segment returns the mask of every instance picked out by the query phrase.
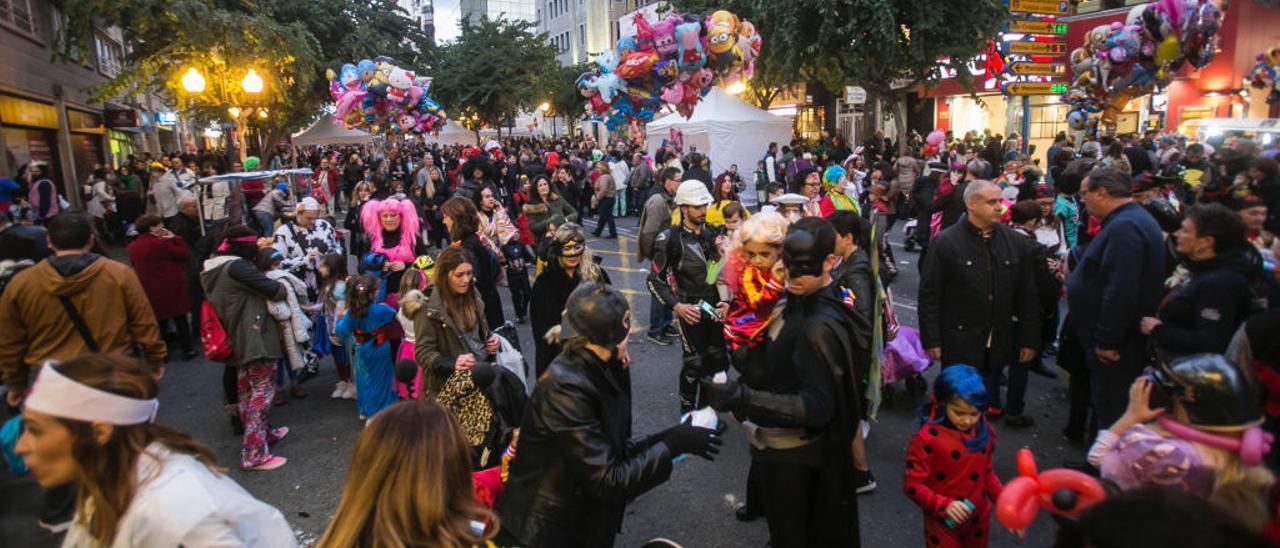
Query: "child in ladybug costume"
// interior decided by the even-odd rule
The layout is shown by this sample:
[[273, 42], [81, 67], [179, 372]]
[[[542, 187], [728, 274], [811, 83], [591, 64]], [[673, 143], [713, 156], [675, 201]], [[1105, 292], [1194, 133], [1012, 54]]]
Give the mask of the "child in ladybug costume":
[[925, 547], [984, 547], [988, 545], [990, 516], [993, 504], [1004, 487], [991, 468], [996, 434], [982, 414], [987, 405], [987, 393], [981, 375], [973, 366], [956, 364], [945, 368], [936, 379], [931, 401], [922, 417], [923, 424], [913, 437], [907, 450], [904, 488], [906, 495], [923, 509]]

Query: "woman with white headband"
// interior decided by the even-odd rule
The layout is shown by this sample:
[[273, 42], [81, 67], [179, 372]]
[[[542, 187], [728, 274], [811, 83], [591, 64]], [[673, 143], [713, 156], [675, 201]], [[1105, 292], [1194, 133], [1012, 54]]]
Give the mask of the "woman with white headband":
[[158, 404], [158, 384], [137, 361], [110, 354], [90, 354], [60, 363], [49, 362], [43, 367], [24, 405], [23, 428], [15, 449], [40, 484], [46, 488], [78, 481], [76, 517], [64, 540], [63, 547], [111, 547], [239, 546], [296, 547], [291, 529], [278, 510], [254, 498], [215, 466], [211, 450], [184, 433], [154, 422]]

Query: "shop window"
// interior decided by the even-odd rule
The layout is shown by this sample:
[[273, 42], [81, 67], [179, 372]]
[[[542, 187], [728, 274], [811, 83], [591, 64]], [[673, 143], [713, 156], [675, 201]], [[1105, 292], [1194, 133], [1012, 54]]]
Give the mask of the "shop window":
[[1046, 104], [1032, 104], [1030, 111], [1030, 140], [1045, 139], [1051, 139], [1060, 132], [1068, 132], [1068, 127], [1066, 121], [1067, 106], [1059, 103], [1050, 103]]
[[7, 26], [31, 37], [36, 37], [37, 27], [35, 23], [34, 13], [31, 0], [0, 0], [0, 22]]

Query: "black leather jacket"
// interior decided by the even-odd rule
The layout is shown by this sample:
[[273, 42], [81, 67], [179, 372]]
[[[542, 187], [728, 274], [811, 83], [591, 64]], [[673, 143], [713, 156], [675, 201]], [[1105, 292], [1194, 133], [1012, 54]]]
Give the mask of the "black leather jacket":
[[714, 283], [708, 283], [707, 278], [708, 263], [721, 259], [720, 253], [715, 241], [721, 230], [709, 225], [704, 225], [699, 233], [693, 233], [682, 225], [666, 228], [654, 239], [652, 267], [647, 283], [650, 293], [667, 307], [679, 303], [694, 303], [703, 299], [713, 306], [719, 302], [719, 293]]
[[658, 434], [631, 440], [631, 387], [629, 373], [618, 361], [604, 362], [585, 348], [567, 348], [552, 363], [536, 387], [522, 423], [517, 457], [512, 461], [507, 484], [496, 506], [504, 534], [519, 540], [521, 547], [611, 547], [622, 522], [627, 502], [667, 480], [671, 474], [673, 456]]

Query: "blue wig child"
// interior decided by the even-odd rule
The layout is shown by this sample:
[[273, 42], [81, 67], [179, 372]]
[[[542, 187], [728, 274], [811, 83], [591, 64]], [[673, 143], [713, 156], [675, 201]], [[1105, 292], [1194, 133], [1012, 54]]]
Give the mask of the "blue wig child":
[[924, 511], [925, 546], [946, 546], [987, 547], [990, 509], [1004, 487], [992, 469], [995, 433], [982, 414], [987, 405], [987, 392], [981, 375], [973, 366], [957, 364], [944, 368], [936, 378], [931, 400], [921, 414], [921, 426], [911, 440], [906, 457], [904, 480], [904, 493]]

